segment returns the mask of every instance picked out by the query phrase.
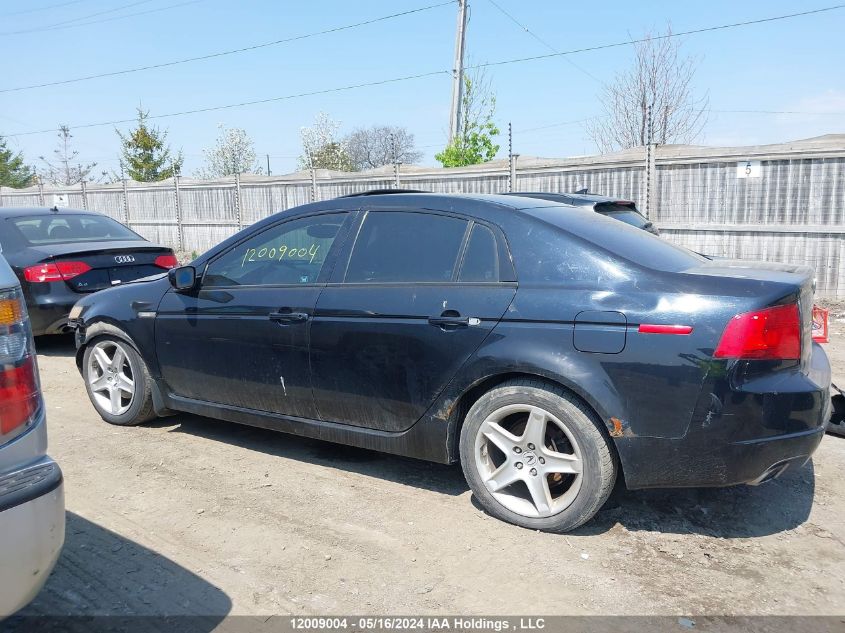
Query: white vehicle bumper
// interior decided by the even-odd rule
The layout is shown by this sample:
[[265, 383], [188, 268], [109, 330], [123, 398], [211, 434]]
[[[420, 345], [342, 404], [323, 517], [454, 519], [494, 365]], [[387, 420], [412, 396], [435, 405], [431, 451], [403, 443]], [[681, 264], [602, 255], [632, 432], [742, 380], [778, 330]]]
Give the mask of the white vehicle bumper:
[[0, 619], [14, 613], [28, 604], [42, 588], [54, 566], [64, 542], [65, 532], [65, 512], [63, 484], [61, 471], [56, 463], [48, 457], [22, 469], [0, 476], [0, 559]]

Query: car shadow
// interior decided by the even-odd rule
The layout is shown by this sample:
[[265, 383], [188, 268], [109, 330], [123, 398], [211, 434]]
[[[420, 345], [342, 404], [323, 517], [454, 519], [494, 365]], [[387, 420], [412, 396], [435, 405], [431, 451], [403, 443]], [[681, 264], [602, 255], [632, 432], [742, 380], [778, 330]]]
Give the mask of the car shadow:
[[678, 534], [697, 534], [719, 538], [750, 538], [770, 535], [793, 529], [807, 521], [813, 504], [815, 485], [814, 467], [812, 461], [799, 469], [758, 486], [743, 485], [724, 488], [657, 489], [628, 491], [618, 484], [607, 503], [591, 522], [575, 531], [572, 535], [592, 535], [606, 532], [620, 524], [630, 531], [654, 531]]
[[76, 351], [75, 342], [73, 334], [59, 334], [55, 335], [46, 335], [35, 337], [35, 345], [36, 353], [40, 355], [55, 357], [63, 357], [74, 358]]
[[149, 426], [167, 427], [175, 425], [171, 432], [185, 433], [271, 455], [343, 470], [453, 496], [465, 493], [469, 489], [459, 466], [441, 464], [303, 437], [278, 432], [189, 414], [181, 414], [149, 423]]
[[105, 630], [159, 631], [166, 629], [202, 633], [214, 630], [231, 610], [231, 600], [223, 591], [160, 554], [68, 511], [66, 517], [66, 540], [58, 562], [47, 583], [32, 603], [10, 619], [3, 622], [3, 629], [9, 631], [76, 631], [83, 632]]

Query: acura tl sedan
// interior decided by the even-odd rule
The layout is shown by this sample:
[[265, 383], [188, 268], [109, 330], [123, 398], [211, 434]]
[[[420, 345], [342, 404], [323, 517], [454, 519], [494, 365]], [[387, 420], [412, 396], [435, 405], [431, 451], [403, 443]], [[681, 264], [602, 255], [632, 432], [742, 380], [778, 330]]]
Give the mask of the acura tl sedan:
[[562, 532], [584, 524], [601, 508], [619, 476], [629, 488], [758, 484], [804, 464], [821, 442], [830, 413], [830, 368], [824, 351], [812, 341], [813, 274], [807, 267], [710, 260], [599, 213], [540, 199], [514, 196], [404, 193], [347, 197], [305, 205], [266, 218], [208, 251], [188, 266], [82, 298], [73, 309], [78, 365], [93, 406], [108, 423], [128, 426], [175, 412], [188, 412], [309, 437], [445, 463], [459, 462], [475, 496], [490, 514], [522, 527]]
[[123, 225], [107, 216], [91, 211], [50, 208], [0, 208], [0, 247], [19, 280], [28, 306], [34, 335], [68, 333], [67, 317], [71, 308], [81, 295], [161, 272], [175, 266], [178, 262], [172, 250], [149, 242]]

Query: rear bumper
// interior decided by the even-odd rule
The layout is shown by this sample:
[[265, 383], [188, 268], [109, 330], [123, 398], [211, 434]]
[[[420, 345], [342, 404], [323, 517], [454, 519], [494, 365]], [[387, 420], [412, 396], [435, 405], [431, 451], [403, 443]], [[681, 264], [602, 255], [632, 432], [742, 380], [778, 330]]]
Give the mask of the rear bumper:
[[56, 463], [47, 457], [20, 470], [4, 474], [0, 479], [0, 532], [3, 536], [0, 543], [0, 618], [13, 614], [31, 601], [43, 586], [54, 566], [64, 543], [65, 523], [64, 491], [61, 471]]
[[22, 284], [30, 320], [34, 335], [66, 333], [67, 319], [73, 305], [84, 295], [73, 291], [63, 282], [51, 282], [49, 283], [32, 284], [26, 283]]
[[617, 442], [627, 486], [631, 488], [666, 487], [711, 487], [762, 483], [805, 464], [821, 442], [831, 415], [830, 381], [831, 373], [827, 357], [821, 346], [814, 345], [809, 371], [786, 371], [751, 379], [739, 378], [729, 372], [720, 378], [705, 382], [703, 395], [697, 406], [687, 434], [677, 439], [634, 437], [619, 438]]

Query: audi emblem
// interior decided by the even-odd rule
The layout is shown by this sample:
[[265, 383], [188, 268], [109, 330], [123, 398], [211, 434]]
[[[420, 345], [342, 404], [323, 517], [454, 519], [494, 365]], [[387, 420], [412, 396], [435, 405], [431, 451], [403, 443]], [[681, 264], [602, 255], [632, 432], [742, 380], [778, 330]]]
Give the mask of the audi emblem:
[[119, 255], [114, 257], [115, 262], [121, 264], [136, 262], [134, 256], [130, 255]]

